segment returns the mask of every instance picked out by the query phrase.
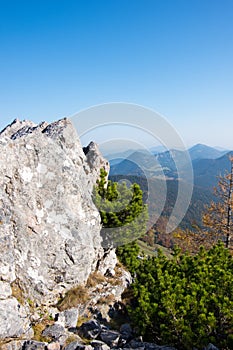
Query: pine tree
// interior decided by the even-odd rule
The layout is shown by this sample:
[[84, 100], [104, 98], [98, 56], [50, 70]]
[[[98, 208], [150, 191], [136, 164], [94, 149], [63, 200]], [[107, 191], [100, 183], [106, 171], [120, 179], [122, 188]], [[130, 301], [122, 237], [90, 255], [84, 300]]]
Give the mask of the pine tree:
[[143, 201], [143, 193], [138, 184], [134, 184], [129, 187], [128, 188], [125, 182], [120, 182], [118, 183], [110, 181], [107, 182], [107, 174], [105, 170], [101, 169], [100, 174], [100, 178], [97, 182], [97, 185], [94, 189], [94, 202], [100, 213], [103, 227], [102, 230], [102, 236], [104, 240], [104, 244], [117, 246], [129, 243], [142, 236], [146, 231], [146, 226], [148, 218], [148, 210]]

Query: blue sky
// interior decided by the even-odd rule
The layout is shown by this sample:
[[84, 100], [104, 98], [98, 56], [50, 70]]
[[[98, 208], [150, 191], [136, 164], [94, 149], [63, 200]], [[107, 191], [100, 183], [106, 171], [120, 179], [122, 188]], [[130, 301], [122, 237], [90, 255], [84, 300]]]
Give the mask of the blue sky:
[[80, 110], [96, 104], [121, 101], [135, 103], [154, 109], [166, 117], [175, 127], [188, 146], [200, 142], [215, 146], [221, 146], [233, 149], [233, 0], [227, 0], [54, 0], [36, 0], [24, 1], [0, 0], [0, 129], [15, 118], [28, 119], [38, 122], [43, 120], [52, 121], [65, 116], [70, 116]]

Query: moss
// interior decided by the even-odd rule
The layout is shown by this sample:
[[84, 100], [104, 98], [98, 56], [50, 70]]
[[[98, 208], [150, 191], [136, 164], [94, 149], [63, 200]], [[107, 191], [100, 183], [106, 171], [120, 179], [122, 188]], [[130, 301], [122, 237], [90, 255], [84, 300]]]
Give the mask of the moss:
[[28, 297], [27, 301], [30, 307], [30, 308], [34, 309], [35, 308], [35, 304], [34, 301], [29, 298]]
[[62, 299], [58, 302], [57, 307], [60, 311], [65, 311], [63, 310], [69, 309], [73, 307], [77, 307], [80, 304], [85, 304], [90, 298], [87, 288], [81, 285], [79, 285], [69, 290], [66, 294], [63, 299]]

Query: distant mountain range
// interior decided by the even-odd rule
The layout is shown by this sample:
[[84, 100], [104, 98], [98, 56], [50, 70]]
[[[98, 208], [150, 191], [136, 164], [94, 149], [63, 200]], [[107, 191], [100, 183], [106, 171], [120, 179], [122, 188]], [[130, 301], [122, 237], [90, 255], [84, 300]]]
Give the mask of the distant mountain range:
[[[185, 157], [184, 152], [179, 150], [172, 150], [159, 153], [153, 153], [143, 150], [129, 151], [129, 153], [125, 152], [121, 155], [119, 154], [108, 157], [111, 166], [110, 171], [110, 176], [117, 175], [124, 175], [145, 176], [150, 178], [165, 179], [169, 180], [178, 179], [185, 179], [187, 164], [187, 162], [191, 160], [194, 173], [194, 180], [195, 184], [207, 188], [212, 188], [216, 183], [216, 179], [220, 174], [229, 169], [229, 157], [232, 153], [232, 151], [226, 150], [220, 150], [201, 144], [197, 144], [189, 149]], [[190, 159], [186, 159], [189, 153]], [[177, 164], [179, 165], [179, 169], [177, 169]]]
[[228, 152], [230, 151], [228, 150], [220, 150], [219, 148], [215, 148], [211, 147], [201, 144], [197, 144], [189, 149], [189, 153], [192, 160], [201, 159], [216, 159], [222, 156]]
[[[110, 161], [110, 179], [125, 178], [139, 182], [145, 191], [145, 183], [146, 179], [153, 181], [157, 190], [160, 186], [158, 181], [167, 181], [168, 185], [167, 197], [169, 204], [167, 207], [171, 208], [171, 202], [174, 202], [177, 194], [178, 181], [186, 181], [187, 163], [187, 157], [188, 153], [193, 167], [194, 182], [193, 195], [190, 207], [183, 222], [183, 226], [190, 226], [192, 221], [200, 222], [201, 213], [206, 205], [214, 198], [213, 193], [213, 189], [217, 184], [219, 175], [224, 175], [225, 172], [230, 170], [230, 166], [229, 155], [233, 156], [233, 151], [219, 149], [200, 144], [197, 144], [189, 149], [184, 158], [184, 151], [176, 150], [157, 152], [153, 149], [151, 153], [144, 150], [138, 150], [131, 152], [125, 157], [118, 154], [116, 159], [112, 154]], [[159, 198], [158, 191], [153, 194]], [[176, 164], [179, 163], [179, 174]]]

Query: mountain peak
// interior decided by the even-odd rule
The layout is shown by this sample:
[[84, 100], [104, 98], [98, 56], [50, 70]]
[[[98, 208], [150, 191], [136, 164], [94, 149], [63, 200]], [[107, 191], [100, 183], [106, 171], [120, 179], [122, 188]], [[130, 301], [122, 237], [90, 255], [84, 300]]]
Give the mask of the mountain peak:
[[190, 156], [192, 160], [199, 159], [215, 159], [220, 157], [224, 155], [228, 151], [221, 151], [215, 148], [208, 146], [204, 144], [198, 143], [189, 149]]

